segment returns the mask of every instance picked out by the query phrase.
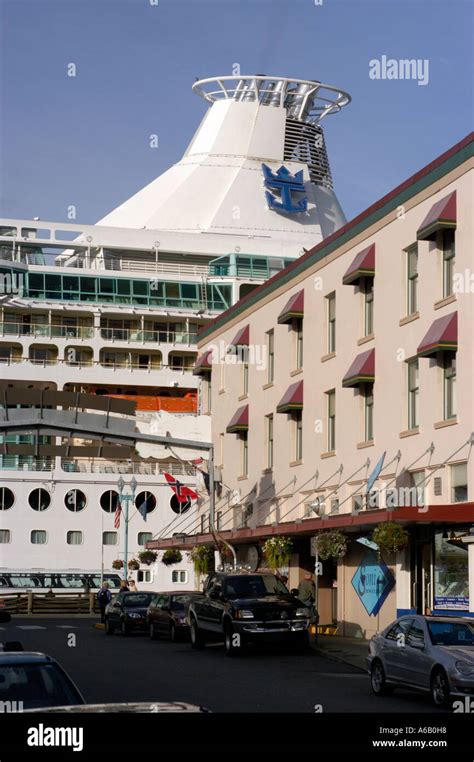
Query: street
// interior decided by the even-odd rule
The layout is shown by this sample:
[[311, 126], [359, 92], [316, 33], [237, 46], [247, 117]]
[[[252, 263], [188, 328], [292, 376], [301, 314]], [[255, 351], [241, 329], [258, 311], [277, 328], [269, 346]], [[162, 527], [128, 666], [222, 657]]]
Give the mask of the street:
[[297, 653], [282, 648], [266, 650], [262, 648], [250, 650], [245, 656], [229, 659], [220, 644], [211, 645], [201, 652], [194, 651], [188, 642], [174, 644], [166, 640], [151, 641], [147, 635], [136, 634], [125, 638], [121, 635], [106, 636], [104, 631], [93, 628], [98, 619], [87, 618], [65, 619], [54, 618], [44, 619], [13, 617], [12, 622], [0, 628], [0, 641], [20, 640], [26, 650], [41, 651], [57, 659], [70, 675], [89, 703], [128, 701], [183, 701], [203, 706], [215, 712], [362, 712], [371, 713], [392, 712], [442, 714], [442, 710], [435, 709], [427, 696], [400, 690], [393, 697], [377, 698], [371, 692], [368, 676], [355, 667], [328, 659], [313, 652]]

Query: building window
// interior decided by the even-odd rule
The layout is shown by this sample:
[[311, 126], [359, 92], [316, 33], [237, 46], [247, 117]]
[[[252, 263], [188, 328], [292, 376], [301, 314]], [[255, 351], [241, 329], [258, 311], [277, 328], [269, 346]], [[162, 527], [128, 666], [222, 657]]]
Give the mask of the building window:
[[294, 322], [295, 333], [296, 343], [296, 369], [301, 369], [303, 366], [303, 318], [297, 318]]
[[209, 414], [212, 410], [212, 379], [211, 375], [209, 375], [206, 382], [206, 393], [207, 407], [207, 411]]
[[334, 293], [327, 297], [327, 323], [328, 327], [327, 344], [327, 352], [332, 353], [336, 351], [336, 294]]
[[374, 401], [373, 384], [367, 384], [364, 393], [364, 441], [368, 442], [373, 440], [374, 436], [373, 430], [374, 414]]
[[373, 327], [374, 305], [374, 283], [372, 278], [366, 278], [363, 286], [364, 300], [364, 336], [368, 336], [372, 334], [374, 329]]
[[83, 535], [82, 531], [71, 530], [67, 532], [67, 545], [81, 545], [83, 541]]
[[248, 433], [243, 431], [240, 435], [241, 445], [241, 476], [248, 476]]
[[144, 582], [148, 583], [151, 582], [152, 578], [152, 574], [150, 570], [138, 570], [137, 575], [137, 581], [140, 582]]
[[303, 430], [302, 411], [295, 411], [292, 416], [294, 423], [294, 456], [296, 462], [302, 460], [303, 454]]
[[468, 482], [467, 463], [460, 463], [462, 464], [457, 464], [450, 467], [451, 487], [451, 502], [455, 503], [460, 502], [464, 502], [468, 500]]
[[332, 498], [330, 501], [330, 514], [334, 514], [339, 512], [339, 499], [337, 498]]
[[274, 331], [272, 330], [267, 333], [268, 364], [267, 373], [267, 382], [272, 383], [274, 379]]
[[177, 514], [184, 514], [190, 509], [191, 505], [191, 500], [189, 499], [183, 502], [180, 502], [176, 494], [173, 494], [170, 499], [170, 506], [173, 512]]
[[0, 487], [0, 510], [6, 510], [10, 509], [13, 505], [14, 501], [14, 494], [9, 488], [5, 487]]
[[333, 452], [336, 448], [336, 426], [335, 389], [326, 393], [327, 395], [327, 419], [328, 423], [327, 448], [328, 452]]
[[269, 415], [265, 417], [266, 425], [266, 450], [267, 456], [266, 461], [266, 468], [273, 469], [274, 447], [274, 432], [273, 434], [274, 420], [273, 415]]
[[84, 493], [80, 490], [73, 489], [67, 492], [64, 498], [64, 502], [67, 509], [73, 512], [80, 512], [85, 508], [86, 504], [86, 497]]
[[118, 504], [119, 498], [118, 492], [112, 490], [108, 490], [101, 495], [100, 499], [100, 503], [101, 507], [105, 512], [110, 513], [115, 512]]
[[445, 298], [453, 294], [453, 283], [455, 259], [454, 230], [449, 229], [441, 231], [441, 247], [443, 259], [443, 297]]
[[359, 495], [354, 495], [352, 499], [352, 511], [356, 513], [364, 509], [365, 499], [362, 494], [357, 494]]
[[419, 387], [419, 366], [418, 359], [417, 359], [407, 363], [408, 385], [408, 430], [418, 427], [418, 409]]
[[418, 308], [418, 247], [416, 245], [407, 251], [407, 314], [412, 315], [416, 313]]
[[247, 362], [246, 362], [242, 364], [242, 395], [246, 395], [248, 394], [249, 384], [249, 366]]
[[457, 411], [456, 396], [456, 354], [446, 353], [445, 352], [443, 360], [443, 416], [444, 420], [448, 420], [456, 418]]
[[117, 545], [118, 541], [118, 536], [117, 532], [111, 531], [106, 531], [108, 532], [103, 532], [103, 545]]
[[179, 584], [187, 583], [188, 579], [188, 572], [186, 571], [178, 570], [174, 570], [172, 573], [172, 582], [175, 583], [181, 583]]
[[144, 511], [145, 509], [147, 514], [152, 512], [156, 507], [157, 502], [155, 496], [151, 492], [145, 491], [138, 494], [135, 500], [135, 506], [138, 511]]
[[138, 545], [142, 547], [145, 546], [146, 542], [151, 541], [153, 536], [154, 535], [150, 532], [139, 532], [137, 536], [137, 541]]
[[10, 530], [6, 529], [0, 529], [0, 544], [6, 544], [10, 543], [11, 539], [11, 535]]
[[46, 510], [49, 506], [51, 502], [51, 497], [49, 492], [44, 489], [39, 488], [32, 491], [29, 496], [28, 499], [29, 504], [32, 509], [38, 511], [42, 511]]
[[46, 544], [47, 540], [47, 535], [46, 531], [42, 530], [31, 530], [30, 540], [32, 544]]

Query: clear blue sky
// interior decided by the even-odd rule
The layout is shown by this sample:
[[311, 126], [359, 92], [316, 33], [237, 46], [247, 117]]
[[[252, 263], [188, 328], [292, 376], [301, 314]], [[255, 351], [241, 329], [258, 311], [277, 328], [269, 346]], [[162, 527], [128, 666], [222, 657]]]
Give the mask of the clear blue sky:
[[[326, 120], [326, 135], [336, 191], [349, 219], [466, 135], [472, 129], [473, 91], [472, 0], [324, 0], [321, 6], [313, 0], [160, 0], [156, 7], [148, 0], [0, 0], [1, 54], [0, 215], [66, 221], [68, 204], [77, 206], [77, 221], [91, 224], [180, 159], [207, 106], [190, 90], [194, 79], [229, 73], [237, 61], [243, 73], [263, 73], [314, 79], [339, 86], [352, 94], [352, 105]], [[416, 81], [370, 80], [369, 61], [384, 55], [397, 59], [429, 59], [429, 85], [420, 87]], [[159, 149], [151, 149], [147, 140], [152, 132], [159, 135]], [[76, 63], [77, 77], [67, 77], [67, 64]]]

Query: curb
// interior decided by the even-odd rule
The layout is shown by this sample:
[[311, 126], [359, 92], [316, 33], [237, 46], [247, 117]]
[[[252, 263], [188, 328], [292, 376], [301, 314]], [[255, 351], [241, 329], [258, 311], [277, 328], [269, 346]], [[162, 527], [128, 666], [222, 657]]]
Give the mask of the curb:
[[347, 658], [339, 656], [329, 653], [324, 649], [316, 646], [312, 646], [313, 650], [319, 655], [336, 662], [346, 664], [358, 670], [363, 674], [367, 674], [366, 670], [359, 665], [354, 663], [353, 661], [349, 661]]
[[101, 630], [105, 630], [105, 624], [101, 623], [95, 623], [94, 626], [95, 629]]

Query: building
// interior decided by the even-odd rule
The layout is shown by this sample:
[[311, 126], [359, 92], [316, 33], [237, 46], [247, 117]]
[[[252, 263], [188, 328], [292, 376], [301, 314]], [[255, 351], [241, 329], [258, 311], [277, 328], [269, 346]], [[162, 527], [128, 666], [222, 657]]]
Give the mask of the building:
[[[293, 554], [289, 568], [289, 587], [296, 587], [303, 571], [315, 569], [315, 548], [311, 539], [319, 530], [339, 529], [349, 542], [344, 558], [324, 561], [317, 578], [321, 623], [338, 622], [339, 633], [370, 636], [403, 612], [437, 612], [474, 615], [474, 546], [468, 547], [474, 524], [473, 320], [473, 137], [469, 136], [223, 313], [200, 332], [198, 343], [208, 385], [212, 382], [211, 420], [217, 462], [222, 472], [223, 492], [217, 504], [217, 523], [222, 536], [236, 547], [240, 560], [255, 566], [262, 563], [261, 544], [268, 537], [284, 535], [293, 539]], [[395, 553], [383, 553], [381, 561], [369, 543], [375, 526], [394, 521], [409, 530], [409, 545]], [[181, 542], [181, 547], [209, 540], [204, 506], [200, 533]], [[177, 541], [170, 539], [150, 545], [163, 548]]]
[[[210, 106], [181, 160], [94, 225], [17, 219], [0, 219], [0, 404], [4, 411], [16, 404], [29, 405], [20, 392], [91, 394], [135, 403], [137, 427], [206, 440], [209, 434], [209, 417], [199, 415], [198, 398], [202, 368], [196, 366], [196, 331], [346, 222], [334, 191], [321, 120], [350, 101], [348, 94], [318, 82], [261, 76], [224, 77], [194, 82], [193, 89]], [[136, 556], [150, 539], [180, 531], [184, 518], [197, 520], [196, 504], [178, 505], [163, 475], [167, 471], [189, 485], [197, 483], [193, 455], [150, 450], [145, 458], [138, 451], [125, 460], [88, 456], [84, 441], [63, 442], [65, 452], [58, 456], [52, 436], [41, 442], [42, 457], [30, 455], [31, 435], [3, 437], [0, 459], [0, 572], [10, 570], [111, 570], [113, 562], [123, 557], [123, 525], [114, 528], [114, 514], [120, 498], [119, 480], [125, 480], [124, 495], [129, 495], [133, 475], [137, 481], [129, 530], [131, 556]], [[135, 575], [142, 586], [194, 586], [191, 566], [184, 557], [182, 565], [143, 567]], [[147, 523], [140, 518], [139, 509], [146, 509]], [[23, 402], [9, 402], [18, 391]]]

